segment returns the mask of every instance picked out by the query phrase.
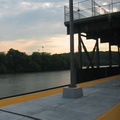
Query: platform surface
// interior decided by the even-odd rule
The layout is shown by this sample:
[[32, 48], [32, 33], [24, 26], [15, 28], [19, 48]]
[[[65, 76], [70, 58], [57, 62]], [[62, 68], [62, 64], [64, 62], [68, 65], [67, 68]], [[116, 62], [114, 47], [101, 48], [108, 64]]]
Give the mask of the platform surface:
[[[84, 96], [80, 98], [72, 99], [66, 98], [62, 98], [62, 88], [58, 89], [56, 93], [52, 91], [44, 94], [47, 94], [40, 97], [36, 94], [39, 98], [32, 99], [29, 97], [31, 99], [24, 100], [25, 99], [26, 99], [24, 95], [22, 99], [18, 97], [17, 98], [4, 100], [0, 100], [1, 104], [0, 111], [0, 120], [120, 120], [120, 113], [119, 115], [120, 107], [120, 75], [107, 79], [102, 79], [97, 82], [82, 84], [78, 84], [78, 86], [84, 86], [83, 88], [83, 92]], [[6, 103], [9, 101], [11, 104]], [[23, 99], [23, 101], [19, 100]]]

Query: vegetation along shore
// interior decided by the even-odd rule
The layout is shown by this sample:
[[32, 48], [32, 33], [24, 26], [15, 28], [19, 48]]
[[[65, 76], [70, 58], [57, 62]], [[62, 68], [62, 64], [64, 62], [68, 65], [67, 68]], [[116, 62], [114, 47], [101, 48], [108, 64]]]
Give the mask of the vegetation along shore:
[[[58, 54], [54, 54], [43, 52], [34, 52], [30, 55], [28, 55], [24, 52], [21, 52], [17, 50], [11, 48], [7, 53], [1, 52], [0, 53], [0, 73], [13, 73], [30, 72], [34, 72], [49, 71], [62, 70], [66, 70], [70, 69], [70, 62], [69, 58], [70, 54], [68, 53]], [[101, 50], [100, 55], [100, 65], [108, 65], [109, 63], [109, 52], [102, 52]], [[118, 58], [119, 56], [117, 52], [112, 52], [112, 64], [118, 64]], [[87, 66], [88, 64], [88, 60], [84, 51], [82, 54], [83, 64], [83, 66]], [[77, 69], [78, 67], [79, 56], [78, 53], [75, 53], [75, 65]], [[93, 60], [94, 65], [96, 65], [96, 58], [95, 55]], [[89, 52], [90, 56], [92, 55], [92, 52]]]

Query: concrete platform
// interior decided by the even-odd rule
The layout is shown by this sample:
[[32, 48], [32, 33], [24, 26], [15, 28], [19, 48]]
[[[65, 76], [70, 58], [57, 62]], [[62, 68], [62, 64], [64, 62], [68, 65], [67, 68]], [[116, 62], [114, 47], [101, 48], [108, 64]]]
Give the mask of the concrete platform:
[[[15, 104], [0, 108], [0, 120], [96, 120], [94, 119], [98, 120], [100, 118], [97, 118], [120, 102], [120, 75], [118, 78], [114, 78], [111, 80], [110, 80], [92, 85], [85, 87], [83, 87], [83, 92], [84, 96], [80, 98], [72, 99], [66, 98], [62, 98], [62, 93], [52, 95], [45, 97], [40, 98], [33, 100], [28, 101]], [[118, 119], [107, 119], [110, 120], [120, 120], [120, 115]]]

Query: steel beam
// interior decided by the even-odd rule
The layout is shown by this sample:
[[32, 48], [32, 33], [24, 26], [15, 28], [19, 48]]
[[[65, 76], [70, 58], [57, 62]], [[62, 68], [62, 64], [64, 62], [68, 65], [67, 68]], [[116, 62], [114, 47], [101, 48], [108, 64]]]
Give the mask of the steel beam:
[[[90, 57], [91, 61], [92, 62], [94, 55], [96, 48], [97, 41], [93, 49], [91, 59]], [[90, 62], [87, 66], [87, 70], [90, 66]]]
[[81, 37], [81, 33], [78, 33], [78, 46], [79, 58], [79, 68], [82, 69], [82, 50], [81, 39], [82, 41]]
[[109, 67], [112, 67], [112, 57], [111, 48], [111, 44], [109, 42]]
[[99, 42], [97, 38], [96, 42], [96, 46], [97, 58], [97, 68], [101, 67], [100, 66], [100, 62], [99, 51]]
[[118, 45], [118, 64], [120, 68], [120, 47]]
[[86, 54], [89, 61], [92, 68], [94, 68], [92, 61], [87, 50], [85, 45], [84, 44], [82, 39], [81, 38], [81, 42], [83, 46], [83, 48]]

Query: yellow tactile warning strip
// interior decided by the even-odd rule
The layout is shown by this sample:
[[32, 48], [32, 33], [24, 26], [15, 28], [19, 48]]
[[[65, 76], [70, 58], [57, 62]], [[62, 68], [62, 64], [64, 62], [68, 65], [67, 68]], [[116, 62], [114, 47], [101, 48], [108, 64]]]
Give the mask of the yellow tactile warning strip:
[[[1, 100], [0, 101], [0, 107], [9, 106], [7, 105], [17, 104], [18, 103], [27, 101], [32, 100], [39, 98], [40, 98], [52, 95], [59, 93], [61, 93], [63, 90], [63, 88], [58, 88], [56, 89], [49, 90], [47, 91], [39, 92], [31, 94], [21, 96], [9, 98]], [[79, 84], [76, 85], [82, 87], [83, 87], [96, 84], [99, 83], [113, 79], [118, 78], [120, 77], [120, 75], [116, 75], [118, 76], [109, 77], [102, 79], [100, 79], [92, 81]]]
[[120, 103], [118, 104], [113, 107], [113, 108], [106, 112], [102, 115], [95, 119], [98, 120], [120, 120]]
[[7, 105], [17, 104], [18, 103], [27, 101], [35, 99], [44, 97], [55, 94], [60, 93], [62, 92], [63, 88], [57, 88], [59, 89], [55, 89], [41, 92], [30, 94], [16, 97], [9, 98], [1, 100], [0, 101], [0, 107], [9, 106]]

